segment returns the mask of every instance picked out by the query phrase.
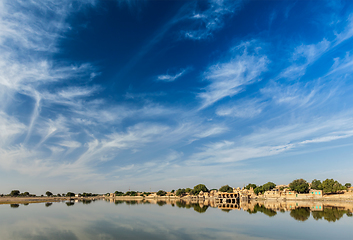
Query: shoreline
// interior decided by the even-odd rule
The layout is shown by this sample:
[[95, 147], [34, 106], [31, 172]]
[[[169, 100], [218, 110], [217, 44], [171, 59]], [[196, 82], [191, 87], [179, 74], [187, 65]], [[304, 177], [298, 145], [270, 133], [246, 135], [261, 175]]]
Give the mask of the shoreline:
[[101, 199], [105, 198], [101, 196], [98, 196], [94, 197], [0, 197], [0, 205], [3, 204], [13, 204], [20, 203], [18, 204], [25, 203], [33, 203], [52, 202], [60, 202], [64, 201], [85, 200], [92, 201], [100, 199]]

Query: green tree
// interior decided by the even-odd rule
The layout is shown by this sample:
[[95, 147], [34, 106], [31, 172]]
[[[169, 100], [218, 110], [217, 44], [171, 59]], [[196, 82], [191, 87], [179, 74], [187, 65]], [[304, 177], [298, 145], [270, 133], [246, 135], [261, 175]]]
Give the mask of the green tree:
[[272, 182], [269, 182], [265, 184], [262, 186], [263, 191], [268, 191], [276, 187], [276, 184]]
[[124, 193], [119, 191], [115, 191], [116, 196], [123, 196], [124, 194]]
[[321, 187], [324, 193], [335, 193], [341, 190], [345, 189], [345, 187], [341, 185], [338, 181], [336, 181], [333, 179], [326, 179], [326, 180], [322, 182]]
[[322, 184], [320, 180], [314, 179], [311, 184], [311, 189], [319, 190], [323, 190], [321, 188], [321, 184]]
[[309, 191], [309, 184], [303, 179], [297, 179], [293, 181], [289, 184], [289, 186], [292, 191], [295, 191], [299, 193], [308, 193]]
[[258, 186], [260, 187], [256, 187], [254, 190], [254, 192], [257, 196], [259, 193], [263, 193], [264, 192], [262, 186]]
[[190, 188], [186, 188], [185, 191], [187, 193], [189, 193], [193, 190]]
[[265, 193], [263, 192], [268, 191], [276, 187], [276, 184], [272, 182], [269, 182], [261, 186], [259, 186], [254, 189], [254, 192], [257, 196], [260, 193]]
[[75, 195], [75, 193], [69, 192], [65, 195], [68, 197], [74, 197]]
[[10, 196], [14, 196], [12, 197], [17, 196], [21, 193], [20, 192], [19, 190], [12, 190], [10, 194]]
[[162, 190], [159, 190], [157, 193], [158, 196], [165, 196], [166, 194], [166, 192]]
[[171, 193], [174, 193], [175, 192], [174, 188], [172, 191], [171, 189]]
[[258, 185], [249, 183], [245, 188], [245, 189], [250, 190], [250, 188], [251, 188], [255, 189], [257, 186]]
[[48, 197], [52, 196], [53, 194], [49, 191], [47, 191], [46, 194]]
[[228, 185], [226, 185], [222, 186], [219, 190], [221, 192], [233, 192], [233, 188]]
[[208, 192], [208, 191], [207, 187], [203, 184], [199, 184], [195, 186], [194, 187], [193, 192], [196, 196], [197, 195], [202, 191], [204, 192]]
[[347, 183], [346, 182], [345, 187], [350, 188], [351, 187], [351, 183]]
[[181, 196], [185, 194], [186, 192], [187, 191], [183, 188], [184, 189], [179, 188], [176, 192], [176, 196]]

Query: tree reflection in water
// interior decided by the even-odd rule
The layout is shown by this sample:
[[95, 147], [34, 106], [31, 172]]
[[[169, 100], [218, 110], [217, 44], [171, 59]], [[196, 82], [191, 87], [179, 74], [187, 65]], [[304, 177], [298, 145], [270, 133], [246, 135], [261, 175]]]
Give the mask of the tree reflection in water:
[[312, 212], [312, 215], [315, 220], [318, 220], [323, 218], [327, 221], [330, 222], [334, 222], [342, 218], [344, 215], [345, 213], [348, 217], [352, 217], [352, 212], [351, 212], [347, 210], [340, 209], [336, 207], [326, 207], [328, 208], [324, 208], [323, 211], [316, 212]]
[[292, 217], [298, 221], [307, 221], [305, 220], [309, 219], [310, 215], [310, 208], [308, 207], [303, 207], [299, 208], [291, 210], [290, 215]]
[[54, 203], [48, 202], [46, 204], [45, 202], [45, 207], [49, 207]]
[[260, 212], [270, 217], [276, 216], [277, 212], [262, 205], [257, 204], [255, 205], [253, 210], [249, 209], [246, 211], [251, 214], [256, 214], [254, 213]]
[[[335, 207], [329, 207], [323, 207], [321, 211], [311, 211], [311, 207], [298, 207], [294, 209], [291, 209], [289, 215], [296, 220], [304, 222], [310, 218], [310, 214], [316, 220], [323, 219], [330, 222], [334, 222], [342, 218], [345, 214], [349, 217], [352, 217], [352, 212], [343, 208]], [[145, 204], [156, 204], [159, 206], [163, 206], [168, 204], [180, 208], [190, 209], [191, 208], [198, 213], [202, 213], [206, 212], [209, 207], [218, 208], [225, 212], [230, 212], [233, 208], [223, 208], [216, 205], [206, 205], [202, 202], [197, 203], [193, 202], [180, 200], [180, 201], [147, 200], [139, 201], [132, 200], [128, 201], [124, 200], [115, 200], [114, 204], [118, 205], [124, 203], [128, 205]], [[250, 214], [262, 213], [270, 217], [276, 216], [278, 211], [283, 213], [288, 211], [288, 208], [281, 208], [277, 207], [274, 209], [266, 208], [264, 204], [258, 203], [252, 206], [249, 201], [249, 205], [244, 204], [246, 211]], [[66, 203], [69, 207], [74, 204], [73, 202], [68, 202]], [[251, 206], [251, 208], [247, 208]]]
[[92, 202], [92, 200], [89, 200], [86, 199], [82, 200], [82, 203], [85, 204], [91, 204]]
[[66, 202], [67, 207], [68, 206], [72, 206], [76, 203], [69, 201], [71, 202]]

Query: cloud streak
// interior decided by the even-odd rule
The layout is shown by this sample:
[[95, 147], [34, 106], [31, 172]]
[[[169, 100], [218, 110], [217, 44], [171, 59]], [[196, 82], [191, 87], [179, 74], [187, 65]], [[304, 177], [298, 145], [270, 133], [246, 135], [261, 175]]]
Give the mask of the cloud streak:
[[202, 101], [201, 109], [205, 108], [226, 97], [231, 97], [239, 93], [244, 90], [246, 86], [262, 80], [261, 79], [261, 74], [265, 72], [270, 61], [265, 55], [260, 55], [256, 53], [250, 54], [248, 50], [252, 43], [250, 42], [246, 42], [236, 47], [232, 57], [229, 61], [220, 62], [209, 67], [207, 71], [204, 74], [204, 79], [210, 83], [198, 96]]
[[191, 70], [188, 67], [187, 69], [183, 69], [179, 72], [173, 75], [165, 74], [167, 75], [160, 75], [157, 77], [157, 81], [172, 82], [179, 78], [185, 74], [189, 71]]

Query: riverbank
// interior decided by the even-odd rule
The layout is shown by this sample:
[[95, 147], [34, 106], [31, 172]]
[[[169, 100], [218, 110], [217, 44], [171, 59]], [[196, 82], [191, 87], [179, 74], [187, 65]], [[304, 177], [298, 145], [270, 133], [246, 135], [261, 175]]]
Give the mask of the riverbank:
[[0, 197], [0, 204], [13, 204], [20, 203], [18, 204], [25, 203], [33, 203], [50, 202], [54, 202], [71, 201], [75, 200], [86, 201], [92, 201], [105, 198], [103, 196], [87, 197], [11, 197], [5, 196], [7, 197]]

